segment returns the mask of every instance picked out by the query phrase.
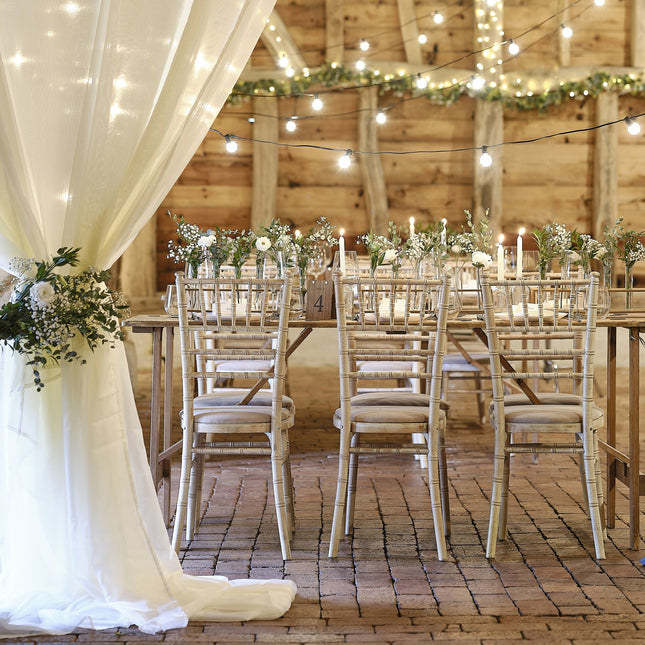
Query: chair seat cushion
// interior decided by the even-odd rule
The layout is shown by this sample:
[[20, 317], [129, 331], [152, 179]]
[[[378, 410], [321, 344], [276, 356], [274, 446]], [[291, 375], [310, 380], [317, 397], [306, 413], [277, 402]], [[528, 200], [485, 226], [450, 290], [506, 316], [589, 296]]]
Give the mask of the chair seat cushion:
[[[529, 404], [527, 405], [512, 405], [505, 408], [505, 416], [507, 424], [527, 424], [546, 425], [569, 424], [578, 424], [582, 423], [583, 413], [583, 405], [569, 405]], [[603, 419], [603, 413], [602, 409], [594, 407], [591, 414], [592, 422], [596, 424]], [[495, 421], [494, 411], [490, 418], [493, 425]]]
[[356, 361], [356, 369], [360, 372], [412, 372], [414, 364], [406, 361]]
[[[351, 421], [355, 423], [396, 424], [414, 423], [419, 424], [428, 424], [428, 406], [414, 406], [404, 405], [402, 406], [351, 406]], [[339, 428], [342, 424], [342, 412], [340, 407], [335, 411], [334, 418], [334, 425]], [[444, 416], [443, 411], [439, 415]]]
[[[194, 429], [198, 432], [218, 432], [218, 426], [226, 424], [230, 425], [239, 424], [265, 424], [270, 425], [272, 416], [270, 406], [244, 406], [220, 406], [206, 409], [202, 408], [198, 410], [194, 410]], [[281, 412], [283, 423], [288, 424], [293, 421], [293, 415], [288, 409], [283, 408]]]
[[[582, 397], [578, 395], [567, 393], [560, 393], [538, 392], [536, 393], [542, 404], [569, 405], [582, 405]], [[522, 393], [504, 395], [504, 403], [505, 407], [519, 405], [528, 405], [531, 403], [526, 395]]]
[[218, 372], [264, 373], [271, 369], [273, 362], [268, 360], [256, 359], [258, 360], [246, 360], [224, 361], [219, 361], [215, 362], [215, 370]]
[[[375, 391], [358, 394], [351, 398], [351, 402], [352, 406], [404, 406], [423, 407], [428, 408], [430, 400], [429, 395], [409, 392], [396, 392], [384, 390], [382, 393]], [[440, 403], [440, 409], [445, 410], [449, 410], [449, 404], [442, 400]]]
[[[443, 371], [467, 372], [468, 371], [478, 372], [482, 371], [477, 366], [473, 365], [460, 353], [449, 353], [444, 356], [442, 367]], [[486, 353], [474, 353], [469, 354], [471, 359], [478, 362], [485, 367], [489, 367], [489, 355]]]
[[[245, 397], [249, 390], [242, 388], [219, 388], [210, 393], [196, 397], [193, 401], [193, 405], [195, 409], [200, 408], [222, 406], [233, 406], [238, 404]], [[264, 389], [256, 393], [252, 399], [247, 405], [254, 406], [272, 406], [272, 391]], [[294, 401], [289, 397], [283, 394], [282, 401], [282, 407], [294, 412]]]

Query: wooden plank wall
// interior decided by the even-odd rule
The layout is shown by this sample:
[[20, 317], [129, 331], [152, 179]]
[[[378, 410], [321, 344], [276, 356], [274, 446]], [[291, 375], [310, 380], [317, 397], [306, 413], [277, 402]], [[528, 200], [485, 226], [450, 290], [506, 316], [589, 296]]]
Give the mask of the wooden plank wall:
[[[503, 148], [499, 197], [500, 229], [512, 236], [521, 226], [534, 227], [555, 220], [589, 233], [594, 227], [594, 176], [599, 152], [594, 131], [549, 139], [528, 145], [508, 145]], [[241, 141], [236, 155], [226, 154], [221, 136], [210, 132], [156, 215], [157, 290], [163, 290], [177, 268], [166, 257], [167, 242], [175, 230], [165, 213], [168, 209], [205, 228], [217, 226], [242, 229], [250, 227], [253, 198], [253, 143]], [[275, 213], [281, 220], [305, 231], [321, 215], [346, 230], [348, 242], [368, 229], [370, 220], [359, 156], [353, 156], [350, 168], [342, 171], [337, 164], [340, 153], [314, 149], [279, 147], [277, 151], [277, 186], [275, 192]], [[361, 38], [375, 33], [370, 50], [374, 60], [404, 61], [407, 56], [399, 33], [391, 28], [400, 21], [398, 0], [340, 2], [305, 0], [279, 0], [276, 8], [305, 60], [311, 67], [333, 59], [335, 51], [348, 62], [359, 57], [358, 43]], [[429, 155], [380, 155], [389, 220], [405, 225], [412, 215], [420, 226], [445, 217], [453, 227], [464, 223], [464, 210], [475, 207], [476, 153], [455, 151]], [[423, 98], [405, 101], [388, 111], [388, 123], [378, 126], [376, 145], [381, 152], [411, 150], [454, 150], [473, 146], [486, 132], [476, 132], [476, 99], [463, 98], [451, 106], [435, 105]], [[277, 98], [277, 142], [314, 145], [345, 149], [359, 146], [359, 92], [347, 91], [323, 95], [325, 110], [316, 119], [307, 98]], [[607, 0], [604, 8], [591, 7], [576, 18], [576, 35], [568, 52], [572, 71], [588, 66], [626, 66], [640, 50], [631, 46], [631, 14], [643, 0]], [[428, 43], [422, 47], [422, 62], [427, 65], [442, 64], [472, 51], [474, 21], [472, 3], [445, 3], [446, 24], [434, 26], [429, 3], [415, 3], [419, 31], [429, 34]], [[645, 131], [633, 138], [621, 124], [613, 127], [616, 144], [615, 167], [618, 215], [624, 217], [626, 226], [645, 229], [645, 204], [643, 150]], [[544, 113], [503, 109], [503, 141], [521, 140], [596, 125], [599, 112], [595, 98], [552, 107]], [[559, 36], [545, 25], [533, 33], [523, 54], [503, 64], [508, 79], [527, 70], [556, 71], [560, 54]], [[556, 0], [508, 0], [503, 7], [507, 38], [525, 31], [536, 23], [536, 16], [551, 14], [560, 6]], [[220, 131], [252, 138], [257, 132], [248, 119], [254, 112], [252, 100], [224, 109], [213, 125]], [[618, 97], [616, 118], [645, 112], [645, 99]], [[251, 59], [251, 68], [274, 67], [272, 55], [260, 41]], [[298, 113], [297, 131], [291, 134], [284, 129], [284, 119]], [[390, 105], [402, 98], [387, 94], [377, 97], [379, 106]], [[324, 26], [333, 14], [336, 19], [328, 34]], [[464, 69], [474, 65], [466, 60], [459, 65]], [[343, 42], [334, 41], [342, 31]]]

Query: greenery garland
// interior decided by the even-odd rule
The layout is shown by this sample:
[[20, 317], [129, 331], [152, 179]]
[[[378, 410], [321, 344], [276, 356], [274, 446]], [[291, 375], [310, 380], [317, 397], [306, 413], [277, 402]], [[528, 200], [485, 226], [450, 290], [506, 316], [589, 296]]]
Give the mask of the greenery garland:
[[542, 112], [553, 106], [572, 100], [582, 101], [589, 97], [594, 98], [604, 92], [616, 92], [621, 95], [645, 97], [645, 78], [641, 75], [617, 75], [599, 71], [581, 80], [575, 81], [561, 81], [556, 87], [541, 91], [531, 91], [526, 89], [521, 82], [514, 82], [506, 89], [486, 86], [480, 90], [474, 90], [468, 81], [420, 89], [416, 85], [417, 75], [398, 77], [389, 75], [385, 77], [371, 70], [357, 71], [340, 64], [333, 63], [324, 65], [312, 73], [280, 81], [272, 79], [262, 79], [255, 81], [238, 82], [227, 99], [230, 105], [238, 104], [241, 100], [255, 96], [294, 96], [311, 93], [311, 87], [321, 86], [335, 90], [349, 89], [353, 86], [362, 87], [377, 85], [380, 96], [390, 92], [397, 96], [411, 95], [422, 96], [434, 104], [451, 105], [464, 95], [490, 101], [500, 101], [504, 106], [522, 111], [535, 110]]

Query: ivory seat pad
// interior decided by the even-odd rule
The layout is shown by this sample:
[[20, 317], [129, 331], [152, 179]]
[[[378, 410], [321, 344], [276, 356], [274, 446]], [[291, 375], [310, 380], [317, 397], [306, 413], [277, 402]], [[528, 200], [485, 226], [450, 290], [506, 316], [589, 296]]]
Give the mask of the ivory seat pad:
[[[512, 405], [505, 408], [505, 418], [507, 424], [534, 424], [549, 425], [582, 423], [583, 415], [583, 405], [561, 405], [529, 404], [527, 405]], [[603, 413], [602, 409], [593, 407], [591, 416], [592, 422], [597, 422], [603, 420]], [[494, 423], [494, 415], [491, 415], [491, 422]]]
[[[249, 390], [244, 388], [220, 388], [210, 393], [196, 397], [193, 401], [194, 409], [198, 409], [218, 406], [236, 406], [245, 397]], [[268, 390], [259, 390], [247, 405], [250, 406], [272, 406], [272, 392]], [[289, 397], [283, 394], [282, 401], [282, 407], [287, 409], [293, 412], [295, 407], [293, 400]]]
[[[194, 419], [194, 427], [196, 432], [217, 432], [217, 426], [224, 424], [265, 424], [270, 425], [272, 416], [270, 406], [246, 406], [223, 406], [203, 408], [199, 410], [195, 410]], [[292, 422], [294, 417], [293, 413], [288, 409], [282, 407], [281, 414], [283, 423]]]
[[[429, 411], [427, 406], [404, 406], [352, 406], [351, 411], [351, 421], [355, 423], [363, 423], [386, 424], [423, 423], [427, 424], [429, 419]], [[334, 425], [339, 428], [342, 424], [342, 412], [340, 407], [335, 411], [334, 418]], [[440, 417], [445, 415], [440, 411]]]
[[[381, 393], [376, 391], [358, 394], [351, 398], [352, 406], [401, 406], [424, 407], [427, 413], [430, 402], [430, 397], [426, 394], [407, 392], [394, 392], [385, 390]], [[448, 410], [450, 406], [447, 402], [440, 400], [440, 410]]]

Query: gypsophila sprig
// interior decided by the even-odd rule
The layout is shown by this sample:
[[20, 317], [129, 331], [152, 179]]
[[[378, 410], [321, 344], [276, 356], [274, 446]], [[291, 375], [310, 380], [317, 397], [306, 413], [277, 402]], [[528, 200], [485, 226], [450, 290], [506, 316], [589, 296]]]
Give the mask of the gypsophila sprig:
[[490, 252], [493, 236], [493, 232], [490, 226], [490, 217], [489, 210], [486, 209], [485, 214], [475, 223], [472, 213], [466, 209], [467, 227], [468, 227], [472, 242], [476, 250], [486, 253]]
[[562, 260], [571, 247], [571, 233], [567, 231], [565, 226], [557, 223], [546, 224], [542, 229], [533, 229], [532, 235], [536, 242], [538, 251], [539, 258], [538, 262], [541, 276], [545, 277], [548, 264], [552, 259], [558, 258]]
[[0, 308], [0, 340], [13, 350], [26, 355], [28, 365], [32, 366], [34, 382], [39, 392], [44, 386], [39, 370], [45, 366], [77, 361], [83, 364], [87, 360], [75, 350], [77, 339], [82, 339], [91, 351], [106, 344], [113, 348], [117, 340], [123, 340], [119, 319], [128, 315], [128, 306], [121, 294], [106, 287], [111, 272], [91, 267], [76, 274], [69, 274], [67, 268], [60, 272], [61, 267], [77, 267], [80, 248], [61, 247], [51, 260], [43, 261], [32, 259], [14, 258], [10, 264], [11, 271], [16, 273], [11, 300]]
[[186, 222], [183, 215], [178, 216], [167, 210], [167, 213], [175, 224], [178, 241], [172, 240], [168, 241], [168, 257], [172, 259], [177, 263], [186, 263], [190, 265], [194, 268], [196, 274], [197, 269], [204, 259], [204, 246], [200, 244], [200, 240], [204, 235], [199, 227], [196, 225]]

